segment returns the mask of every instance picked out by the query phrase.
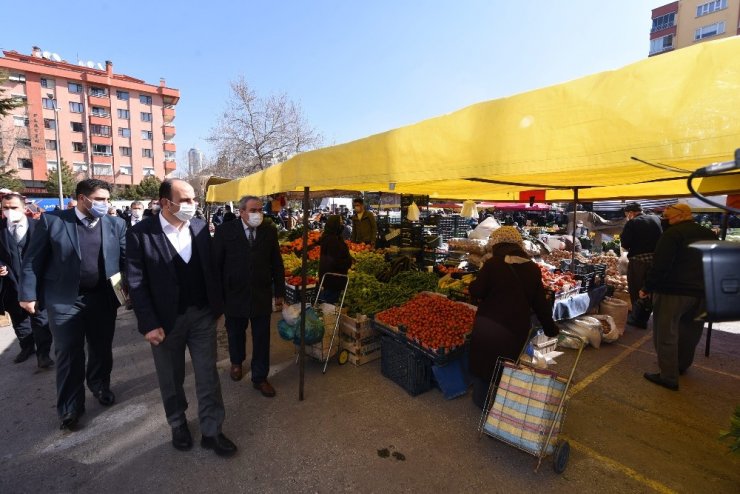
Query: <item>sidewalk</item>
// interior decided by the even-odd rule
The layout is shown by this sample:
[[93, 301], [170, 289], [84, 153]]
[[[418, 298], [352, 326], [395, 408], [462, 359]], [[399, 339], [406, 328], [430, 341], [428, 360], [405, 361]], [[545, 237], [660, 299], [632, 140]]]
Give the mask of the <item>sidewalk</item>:
[[[136, 330], [132, 312], [121, 311], [114, 346], [113, 388], [119, 403], [106, 410], [89, 395], [82, 429], [74, 433], [59, 432], [54, 407], [54, 372], [36, 372], [31, 361], [16, 366], [11, 362], [18, 349], [11, 328], [0, 328], [0, 385], [2, 446], [0, 450], [0, 492], [171, 492], [186, 489], [190, 492], [517, 492], [536, 490], [546, 492], [737, 492], [740, 485], [740, 458], [727, 454], [727, 445], [717, 441], [719, 431], [727, 427], [735, 405], [740, 404], [740, 324], [724, 325], [725, 331], [714, 331], [712, 357], [704, 358], [702, 340], [695, 365], [681, 381], [681, 391], [677, 394], [645, 382], [641, 373], [656, 369], [649, 332], [632, 330], [619, 343], [586, 350], [576, 376], [577, 381], [564, 428], [573, 448], [568, 468], [562, 477], [555, 474], [548, 459], [537, 474], [533, 473], [536, 459], [489, 438], [477, 439], [478, 412], [467, 397], [446, 401], [437, 390], [413, 398], [380, 374], [379, 360], [361, 367], [331, 365], [325, 376], [317, 362], [306, 362], [306, 401], [298, 402], [298, 372], [292, 347], [273, 333], [271, 381], [279, 393], [274, 400], [263, 398], [250, 384], [248, 377], [237, 384], [228, 378], [228, 359], [222, 350], [221, 380], [227, 413], [224, 431], [241, 449], [234, 459], [221, 459], [197, 446], [185, 454], [172, 449], [156, 382], [150, 349]], [[199, 436], [191, 371], [185, 381], [191, 403], [189, 419], [197, 443]], [[385, 457], [384, 450], [401, 455]]]

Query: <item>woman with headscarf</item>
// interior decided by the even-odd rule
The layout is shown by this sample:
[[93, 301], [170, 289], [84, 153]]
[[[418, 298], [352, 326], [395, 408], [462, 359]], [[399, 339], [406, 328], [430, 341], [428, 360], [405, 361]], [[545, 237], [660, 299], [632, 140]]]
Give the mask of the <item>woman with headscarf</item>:
[[[344, 226], [341, 216], [333, 215], [328, 217], [320, 242], [321, 253], [319, 267], [319, 280], [327, 273], [347, 274], [352, 263], [352, 258], [349, 249], [342, 236]], [[346, 285], [346, 278], [335, 276], [326, 276], [323, 283], [323, 300], [328, 303], [337, 303]]]
[[473, 379], [473, 401], [479, 408], [484, 408], [487, 391], [492, 378], [498, 357], [516, 360], [527, 342], [531, 327], [531, 312], [535, 313], [546, 335], [555, 336], [558, 332], [552, 317], [552, 308], [547, 301], [539, 267], [530, 258], [524, 249], [523, 239], [515, 227], [503, 226], [491, 234], [490, 242], [493, 246], [492, 257], [486, 262], [469, 288], [471, 296], [480, 301], [471, 338], [470, 351], [470, 369]]

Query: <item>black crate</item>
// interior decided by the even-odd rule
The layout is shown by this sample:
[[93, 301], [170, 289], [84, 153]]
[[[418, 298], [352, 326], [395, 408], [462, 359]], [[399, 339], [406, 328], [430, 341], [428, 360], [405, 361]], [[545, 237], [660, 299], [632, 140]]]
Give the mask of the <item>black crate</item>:
[[581, 281], [581, 285], [579, 293], [586, 293], [591, 290], [594, 286], [595, 274], [592, 272], [587, 274], [578, 274], [574, 275], [574, 278]]
[[[301, 286], [296, 286], [290, 285], [286, 283], [285, 298], [287, 304], [295, 304], [301, 302]], [[318, 288], [317, 286], [315, 286], [306, 288], [306, 303], [313, 304], [315, 300]]]
[[432, 361], [418, 353], [403, 343], [392, 337], [385, 335], [381, 335], [381, 369], [382, 375], [388, 378], [403, 388], [412, 396], [416, 396], [432, 389], [433, 383]]

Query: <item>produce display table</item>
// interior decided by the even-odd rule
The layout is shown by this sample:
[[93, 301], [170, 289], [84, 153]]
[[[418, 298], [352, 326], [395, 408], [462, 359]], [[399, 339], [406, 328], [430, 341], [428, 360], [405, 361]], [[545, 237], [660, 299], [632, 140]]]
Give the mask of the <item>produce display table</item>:
[[608, 286], [600, 286], [586, 293], [575, 295], [564, 300], [556, 301], [553, 308], [553, 320], [558, 321], [572, 319], [585, 314], [599, 305], [606, 295]]

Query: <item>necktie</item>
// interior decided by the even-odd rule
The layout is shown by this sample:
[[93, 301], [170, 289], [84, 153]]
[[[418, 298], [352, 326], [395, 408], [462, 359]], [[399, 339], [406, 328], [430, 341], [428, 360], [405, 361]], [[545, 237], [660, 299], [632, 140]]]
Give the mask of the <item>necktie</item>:
[[252, 228], [248, 228], [248, 237], [250, 244], [253, 244], [254, 242], [255, 237], [254, 236], [254, 229]]
[[95, 222], [95, 218], [90, 217], [86, 217], [85, 219], [88, 228], [93, 228]]
[[22, 240], [23, 236], [22, 225], [20, 224], [16, 224], [15, 226], [14, 224], [13, 234], [15, 239], [18, 243]]

